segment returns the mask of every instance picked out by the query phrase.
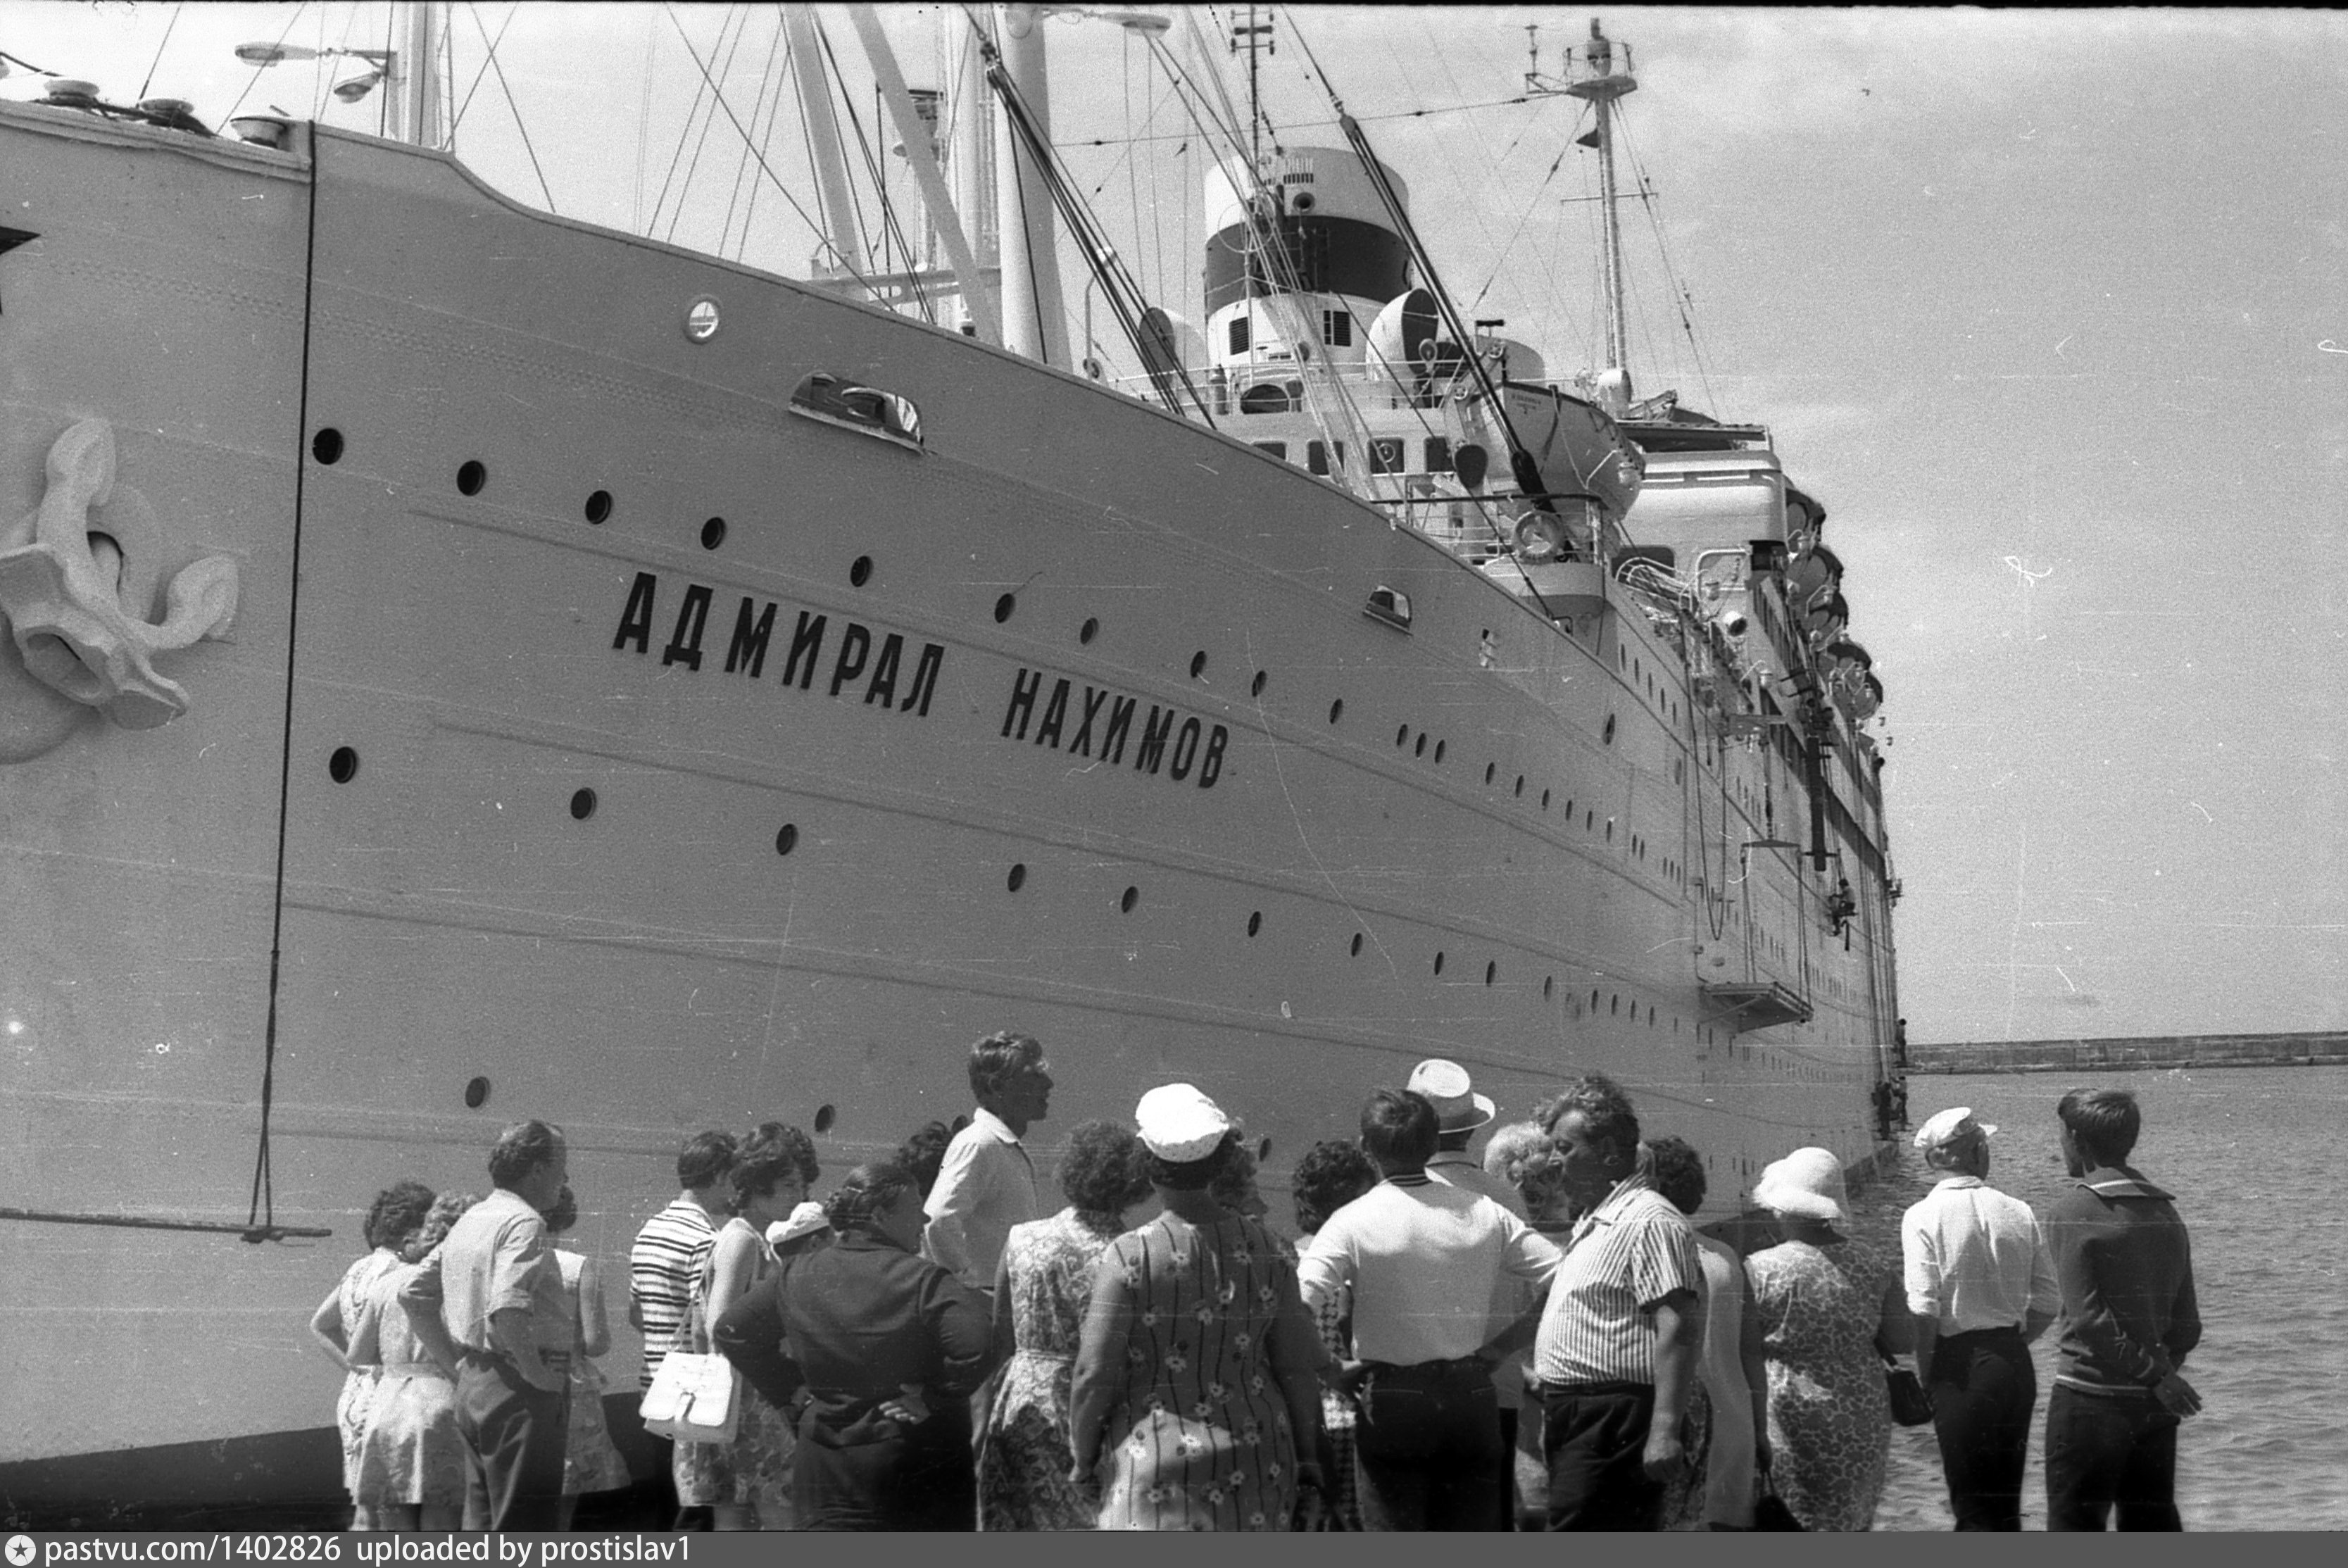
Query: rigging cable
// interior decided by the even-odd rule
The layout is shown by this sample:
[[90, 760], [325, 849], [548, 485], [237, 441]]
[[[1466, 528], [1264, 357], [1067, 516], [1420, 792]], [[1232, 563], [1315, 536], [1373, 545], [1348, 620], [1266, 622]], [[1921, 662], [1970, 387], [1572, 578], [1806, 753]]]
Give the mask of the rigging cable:
[[[1509, 447], [1511, 475], [1532, 507], [1554, 519], [1557, 515], [1553, 499], [1536, 460], [1519, 437], [1512, 418], [1482, 356], [1474, 352], [1474, 339], [1465, 332], [1455, 306], [1404, 206], [1395, 193], [1360, 125], [1349, 115], [1301, 31], [1296, 38], [1339, 117], [1339, 123], [1422, 275], [1476, 380], [1478, 387]], [[1519, 556], [1510, 556], [1545, 619], [1557, 619]], [[1601, 528], [1593, 527], [1592, 553], [1599, 554]]]
[[[490, 65], [508, 104], [531, 167], [540, 185], [549, 213], [554, 213], [557, 210], [533, 144], [493, 43], [483, 30], [483, 36]], [[479, 17], [475, 15], [476, 25], [479, 26]], [[423, 128], [417, 128], [419, 135]]]
[[140, 102], [145, 100], [170, 39], [184, 8], [185, 0], [181, 0], [174, 6], [153, 60], [134, 102]]
[[[700, 67], [701, 83], [697, 84], [666, 180], [655, 206], [654, 222], [656, 227], [672, 183], [677, 181], [677, 164], [685, 162], [682, 181], [677, 184], [677, 206], [671, 213], [665, 239], [674, 240], [691, 183], [716, 112], [714, 102], [708, 109], [689, 163], [685, 161], [685, 141], [693, 137], [694, 116], [703, 113], [704, 96], [716, 97], [716, 82], [705, 67]], [[712, 49], [713, 59], [720, 48], [726, 48], [726, 29], [735, 22], [736, 13], [731, 7], [721, 19], [716, 43]], [[701, 64], [671, 5], [667, 11], [698, 67]], [[729, 49], [726, 68], [730, 68], [731, 54]]]
[[1152, 308], [1079, 197], [1072, 177], [1059, 160], [1011, 77], [994, 40], [982, 35], [981, 48], [988, 74], [1015, 139], [1025, 147], [1052, 201], [1081, 247], [1105, 297], [1145, 367], [1151, 367], [1152, 387], [1178, 418], [1183, 414], [1171, 383], [1179, 384], [1210, 428], [1214, 427], [1211, 415], [1177, 353], [1169, 355], [1165, 341], [1154, 338], [1143, 323]]
[[[747, 144], [752, 139], [745, 130], [710, 74], [708, 66], [703, 60], [676, 18], [673, 5], [664, 5], [698, 71], [710, 87], [712, 99], [716, 109], [722, 109]], [[799, 218], [817, 234], [824, 233], [822, 225], [812, 219], [777, 175], [762, 151], [755, 154], [762, 172]], [[850, 267], [850, 273], [861, 281], [861, 275]], [[682, 212], [683, 198], [680, 193], [678, 212]], [[687, 170], [687, 181], [691, 180], [691, 170]], [[673, 220], [671, 232], [675, 228]]]
[[[880, 205], [880, 219], [884, 246], [891, 236], [907, 260], [903, 271], [907, 287], [920, 309], [922, 319], [932, 325], [941, 325], [935, 303], [922, 279], [921, 264], [895, 205], [888, 196], [885, 163], [872, 138], [867, 132], [854, 103], [844, 89], [839, 94]], [[819, 16], [815, 24], [817, 37], [830, 66], [830, 81], [845, 84], [829, 34]], [[877, 290], [872, 291], [876, 303], [882, 303]], [[858, 210], [859, 225], [862, 226], [860, 205]], [[882, 273], [888, 273], [884, 253]], [[863, 258], [869, 266], [871, 257]]]

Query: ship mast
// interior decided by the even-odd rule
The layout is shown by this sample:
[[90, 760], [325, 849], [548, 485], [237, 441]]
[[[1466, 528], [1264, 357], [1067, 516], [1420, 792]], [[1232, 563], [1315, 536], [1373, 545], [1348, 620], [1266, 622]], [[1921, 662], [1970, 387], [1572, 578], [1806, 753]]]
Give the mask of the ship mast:
[[1615, 70], [1615, 46], [1603, 35], [1598, 19], [1591, 19], [1590, 39], [1577, 62], [1569, 50], [1567, 78], [1546, 77], [1540, 72], [1537, 41], [1525, 83], [1529, 96], [1570, 95], [1592, 104], [1596, 129], [1580, 144], [1595, 146], [1601, 164], [1601, 284], [1606, 312], [1606, 363], [1594, 382], [1599, 403], [1613, 415], [1624, 414], [1632, 400], [1632, 384], [1627, 364], [1627, 335], [1619, 194], [1613, 149], [1615, 102], [1637, 89], [1629, 46], [1622, 46], [1622, 70]]

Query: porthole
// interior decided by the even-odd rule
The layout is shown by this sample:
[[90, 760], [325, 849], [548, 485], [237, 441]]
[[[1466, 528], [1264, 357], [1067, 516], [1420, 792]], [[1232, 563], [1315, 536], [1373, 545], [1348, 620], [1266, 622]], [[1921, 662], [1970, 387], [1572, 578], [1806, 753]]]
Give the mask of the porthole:
[[1192, 679], [1200, 678], [1207, 664], [1207, 654], [1202, 650], [1195, 652], [1189, 665], [1189, 674]]
[[1344, 709], [1343, 698], [1333, 700], [1328, 714], [1328, 722], [1333, 725], [1338, 722], [1342, 716]]
[[577, 820], [586, 820], [593, 815], [598, 804], [596, 792], [591, 788], [582, 788], [573, 792], [570, 801], [570, 814]]
[[828, 1134], [837, 1123], [837, 1112], [834, 1105], [825, 1104], [819, 1108], [811, 1120], [815, 1132], [819, 1135]]
[[1087, 617], [1079, 629], [1079, 644], [1088, 645], [1098, 634], [1099, 624], [1097, 618]]
[[1438, 741], [1435, 752], [1435, 760], [1438, 765], [1443, 761], [1447, 746], [1447, 742]]
[[478, 496], [486, 486], [487, 471], [485, 465], [477, 459], [469, 459], [458, 469], [457, 483], [459, 492], [468, 497]]
[[1497, 764], [1488, 762], [1484, 776], [1484, 783], [1488, 786], [1493, 782], [1496, 775]]
[[1493, 984], [1497, 974], [1497, 962], [1488, 962], [1484, 978], [1484, 984], [1488, 986]]
[[1524, 777], [1520, 775], [1516, 777], [1514, 790], [1515, 797], [1521, 798], [1523, 794], [1525, 782]]
[[1438, 975], [1443, 972], [1446, 957], [1445, 953], [1439, 950], [1434, 956], [1433, 969], [1434, 973]]
[[314, 435], [312, 446], [314, 457], [321, 465], [331, 466], [339, 460], [345, 447], [344, 438], [339, 430], [333, 428], [323, 428]]
[[355, 775], [360, 761], [355, 748], [345, 746], [336, 748], [331, 755], [329, 760], [329, 776], [336, 784], [347, 784]]
[[786, 824], [779, 830], [775, 841], [777, 854], [787, 856], [792, 852], [798, 840], [798, 830], [794, 824]]
[[700, 532], [700, 542], [705, 551], [714, 551], [720, 547], [726, 535], [726, 525], [723, 517], [711, 517], [705, 521]]
[[1138, 886], [1128, 886], [1122, 893], [1119, 903], [1121, 913], [1129, 913], [1137, 907], [1138, 897]]
[[1254, 675], [1251, 684], [1251, 696], [1260, 697], [1264, 690], [1268, 681], [1268, 676], [1266, 672], [1260, 670]]
[[1414, 756], [1424, 756], [1426, 747], [1427, 736], [1422, 731], [1417, 738], [1414, 749]]
[[1247, 934], [1251, 939], [1259, 934], [1262, 923], [1261, 911], [1251, 913], [1247, 925]]
[[489, 1100], [491, 1088], [490, 1081], [487, 1077], [476, 1076], [468, 1081], [463, 1091], [463, 1101], [467, 1108], [476, 1109], [482, 1108]]
[[1273, 1145], [1272, 1140], [1268, 1135], [1260, 1140], [1257, 1149], [1257, 1158], [1260, 1163], [1269, 1161]]
[[1545, 788], [1540, 798], [1540, 809], [1545, 811], [1550, 810], [1551, 791]]
[[997, 624], [1007, 623], [1015, 610], [1015, 595], [1006, 593], [999, 597], [994, 606], [994, 619]]
[[1542, 992], [1544, 999], [1550, 999], [1553, 995], [1554, 980], [1553, 976], [1545, 976]]
[[1611, 994], [1609, 999], [1610, 1006], [1609, 1009], [1610, 1016], [1620, 1016], [1620, 1000], [1619, 994]]
[[1362, 950], [1364, 943], [1364, 934], [1357, 931], [1351, 938], [1349, 953], [1353, 956], [1358, 956]]
[[592, 525], [600, 525], [607, 521], [613, 510], [613, 499], [609, 491], [598, 489], [588, 497], [583, 509], [584, 520]]
[[1616, 719], [1614, 715], [1609, 714], [1602, 729], [1602, 740], [1604, 744], [1611, 745], [1614, 738], [1616, 727]]
[[1406, 744], [1409, 737], [1409, 727], [1406, 724], [1398, 728], [1395, 739], [1395, 745], [1399, 748]]
[[850, 585], [861, 588], [870, 580], [873, 568], [873, 563], [870, 555], [860, 556], [852, 562], [850, 573]]
[[1015, 863], [1009, 871], [1007, 878], [1007, 889], [1014, 893], [1020, 891], [1026, 879], [1027, 871], [1024, 863]]

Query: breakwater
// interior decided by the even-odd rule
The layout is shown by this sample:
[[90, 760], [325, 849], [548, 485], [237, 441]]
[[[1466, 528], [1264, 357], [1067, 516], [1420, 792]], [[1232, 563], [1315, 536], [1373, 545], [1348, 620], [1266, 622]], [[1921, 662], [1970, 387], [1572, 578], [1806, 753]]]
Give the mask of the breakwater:
[[2037, 1072], [2192, 1068], [2348, 1065], [2348, 1032], [2145, 1037], [2002, 1042], [1910, 1045], [1906, 1050], [1908, 1071], [1917, 1074]]

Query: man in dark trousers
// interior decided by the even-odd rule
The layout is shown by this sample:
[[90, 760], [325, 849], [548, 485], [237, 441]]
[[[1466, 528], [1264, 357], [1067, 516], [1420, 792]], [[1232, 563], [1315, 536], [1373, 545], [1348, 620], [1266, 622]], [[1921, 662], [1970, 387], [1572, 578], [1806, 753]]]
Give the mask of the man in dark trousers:
[[2045, 1428], [2049, 1530], [2105, 1531], [2116, 1506], [2122, 1531], [2175, 1531], [2182, 1529], [2173, 1493], [2179, 1421], [2201, 1409], [2201, 1398], [2178, 1370], [2201, 1335], [2187, 1231], [2168, 1192], [2149, 1183], [2127, 1162], [2142, 1127], [2139, 1109], [2127, 1090], [2071, 1090], [2058, 1103], [2063, 1153], [2075, 1183], [2050, 1205], [2043, 1224], [2058, 1277], [2062, 1307], [2058, 1366]]
[[1666, 1481], [1685, 1463], [1682, 1429], [1700, 1339], [1702, 1273], [1695, 1244], [1684, 1215], [1637, 1171], [1640, 1124], [1629, 1100], [1611, 1079], [1591, 1074], [1548, 1104], [1539, 1119], [1562, 1158], [1564, 1188], [1581, 1215], [1552, 1282], [1536, 1341], [1535, 1368], [1545, 1414], [1544, 1448], [1549, 1471], [1549, 1528], [1553, 1531], [1660, 1530]]
[[1990, 1137], [1996, 1130], [1960, 1106], [1932, 1116], [1915, 1135], [1914, 1144], [1941, 1180], [1928, 1195], [1905, 1212], [1901, 1225], [1904, 1286], [1916, 1329], [1918, 1370], [1929, 1395], [1950, 1498], [1958, 1531], [2017, 1531], [2036, 1379], [2028, 1347], [2054, 1319], [2058, 1303], [2055, 1274], [2030, 1206], [1989, 1186]]
[[567, 1180], [567, 1146], [560, 1129], [536, 1119], [509, 1127], [498, 1137], [488, 1163], [495, 1191], [463, 1215], [399, 1294], [421, 1344], [455, 1376], [458, 1428], [468, 1456], [467, 1529], [542, 1532], [557, 1530], [567, 1430], [567, 1373], [573, 1337], [572, 1315], [541, 1214], [555, 1204]]

